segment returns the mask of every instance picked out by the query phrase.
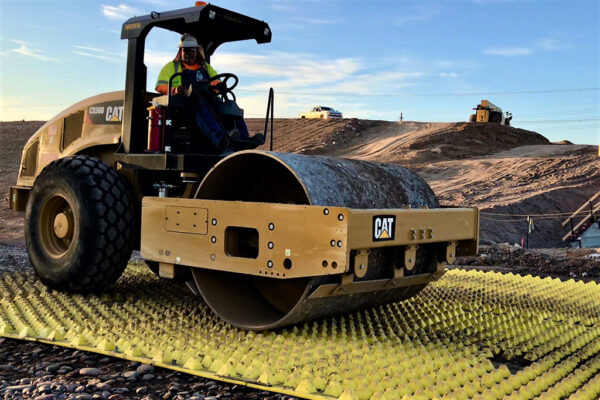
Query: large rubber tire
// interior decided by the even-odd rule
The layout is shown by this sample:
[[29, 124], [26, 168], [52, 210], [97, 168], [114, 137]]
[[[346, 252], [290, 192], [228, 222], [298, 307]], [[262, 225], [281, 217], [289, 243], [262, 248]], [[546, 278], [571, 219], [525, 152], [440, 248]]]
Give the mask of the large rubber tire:
[[56, 290], [84, 293], [99, 291], [116, 281], [124, 270], [131, 255], [135, 231], [135, 203], [129, 184], [113, 167], [93, 157], [78, 155], [57, 160], [49, 164], [37, 178], [31, 191], [26, 210], [25, 239], [30, 261], [37, 274], [46, 285]]

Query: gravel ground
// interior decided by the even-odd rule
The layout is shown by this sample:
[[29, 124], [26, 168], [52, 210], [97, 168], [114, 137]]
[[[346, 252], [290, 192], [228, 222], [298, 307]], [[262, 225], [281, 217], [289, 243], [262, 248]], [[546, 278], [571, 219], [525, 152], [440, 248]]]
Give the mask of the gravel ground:
[[37, 343], [0, 338], [0, 399], [30, 399], [43, 400], [76, 399], [80, 400], [95, 399], [188, 399], [192, 400], [237, 399], [293, 399], [293, 397], [212, 381], [198, 377], [138, 363], [65, 348]]
[[548, 249], [535, 249], [527, 250], [517, 246], [503, 245], [480, 246], [479, 255], [471, 257], [461, 257], [457, 261], [461, 268], [468, 269], [491, 270], [503, 272], [510, 272], [522, 275], [531, 275], [545, 277], [554, 277], [563, 280], [571, 279], [600, 282], [600, 253], [595, 249], [556, 248]]

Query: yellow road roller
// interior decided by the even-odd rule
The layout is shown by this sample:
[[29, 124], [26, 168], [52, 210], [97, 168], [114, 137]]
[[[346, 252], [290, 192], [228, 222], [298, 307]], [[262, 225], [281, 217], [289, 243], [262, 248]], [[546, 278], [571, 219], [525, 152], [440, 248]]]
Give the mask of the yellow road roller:
[[[25, 144], [16, 185], [10, 188], [10, 208], [25, 212], [25, 239], [31, 263], [40, 279], [54, 289], [86, 294], [101, 291], [119, 279], [134, 249], [138, 249], [152, 271], [160, 277], [185, 283], [194, 293], [202, 297], [215, 313], [236, 327], [252, 330], [272, 329], [324, 316], [407, 299], [444, 274], [445, 263], [452, 263], [457, 256], [476, 254], [478, 246], [479, 215], [476, 208], [441, 208], [431, 188], [420, 177], [399, 165], [273, 152], [273, 90], [269, 92], [264, 132], [249, 135], [233, 91], [238, 79], [231, 73], [206, 78], [196, 71], [182, 70], [169, 77], [167, 95], [146, 90], [147, 70], [144, 61], [145, 40], [152, 29], [166, 29], [197, 40], [207, 61], [222, 43], [252, 39], [259, 43], [271, 42], [269, 24], [201, 1], [194, 7], [131, 18], [123, 24], [121, 37], [128, 41], [126, 90], [97, 95], [71, 106], [43, 125]], [[255, 150], [270, 138], [270, 151]], [[180, 80], [183, 91], [173, 90], [175, 78]]]

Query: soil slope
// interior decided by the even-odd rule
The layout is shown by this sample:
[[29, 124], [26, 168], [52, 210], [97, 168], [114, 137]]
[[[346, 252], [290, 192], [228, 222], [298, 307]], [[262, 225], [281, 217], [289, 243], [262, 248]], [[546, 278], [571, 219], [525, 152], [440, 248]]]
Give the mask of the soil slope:
[[[427, 180], [444, 205], [477, 206], [483, 213], [481, 223], [481, 237], [484, 242], [501, 242], [520, 243], [526, 235], [527, 223], [525, 216], [485, 215], [485, 213], [530, 215], [562, 213], [575, 210], [600, 189], [600, 160], [597, 146], [565, 144], [553, 144], [540, 134], [526, 130], [493, 124], [453, 123], [395, 122], [355, 120], [330, 121], [285, 119], [275, 121], [274, 150], [326, 155], [346, 157], [365, 160], [396, 163], [410, 168]], [[563, 217], [534, 217], [534, 230], [529, 240], [530, 247], [554, 247], [563, 245], [562, 238], [567, 232], [561, 225]], [[252, 121], [248, 125], [260, 131], [257, 122]]]
[[[445, 205], [478, 206], [483, 213], [506, 214], [543, 214], [567, 212], [575, 209], [600, 189], [600, 160], [595, 146], [550, 143], [546, 138], [535, 132], [492, 124], [455, 123], [397, 122], [350, 119], [325, 120], [275, 119], [273, 145], [275, 151], [343, 157], [365, 160], [396, 163], [411, 168], [425, 178]], [[8, 187], [15, 182], [22, 147], [27, 139], [43, 122], [0, 122], [0, 140], [4, 149], [0, 158], [0, 190], [2, 201], [0, 208], [0, 242], [22, 242], [22, 215], [6, 209], [8, 202]], [[483, 214], [481, 222], [481, 237], [484, 242], [501, 242], [520, 243], [525, 234], [527, 225], [524, 217]], [[530, 238], [530, 247], [553, 247], [562, 245], [561, 237], [567, 232], [560, 225], [562, 218], [534, 217], [535, 229]], [[264, 128], [264, 119], [250, 119], [246, 122], [251, 132], [261, 132]], [[261, 147], [268, 150], [268, 143]]]

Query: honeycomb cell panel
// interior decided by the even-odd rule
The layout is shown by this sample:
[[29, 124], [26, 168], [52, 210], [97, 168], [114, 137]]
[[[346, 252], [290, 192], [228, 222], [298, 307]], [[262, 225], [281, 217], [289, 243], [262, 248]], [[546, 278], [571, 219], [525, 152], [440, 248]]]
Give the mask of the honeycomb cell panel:
[[232, 327], [215, 316], [202, 301], [172, 282], [160, 280], [139, 264], [130, 264], [123, 277], [107, 291], [96, 296], [70, 295], [46, 289], [31, 272], [0, 272], [0, 336], [45, 342], [142, 362], [191, 374], [306, 398], [363, 399], [440, 398], [597, 399], [600, 395], [600, 289], [599, 284], [489, 272], [453, 270], [410, 300], [307, 322], [278, 331], [246, 332]]

